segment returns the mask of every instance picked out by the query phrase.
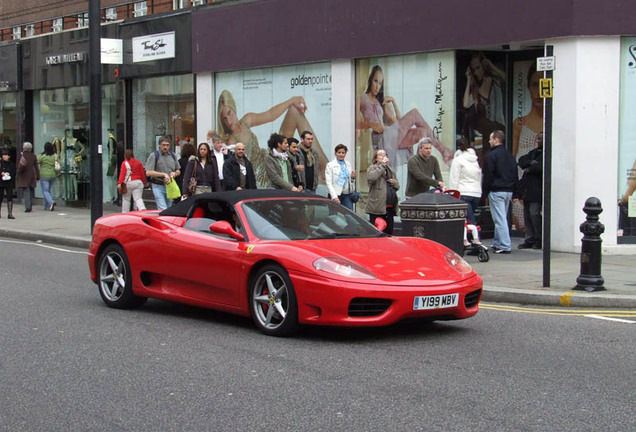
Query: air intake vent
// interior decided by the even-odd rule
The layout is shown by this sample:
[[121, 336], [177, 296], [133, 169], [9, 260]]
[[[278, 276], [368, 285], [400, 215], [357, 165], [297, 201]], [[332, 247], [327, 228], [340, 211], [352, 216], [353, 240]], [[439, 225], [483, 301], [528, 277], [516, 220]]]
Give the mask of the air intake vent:
[[383, 313], [388, 309], [392, 301], [388, 299], [372, 298], [354, 298], [349, 305], [348, 315], [352, 317], [368, 317], [381, 315]]
[[477, 305], [478, 302], [481, 295], [481, 289], [469, 293], [465, 296], [464, 300], [464, 304], [466, 308], [471, 308]]

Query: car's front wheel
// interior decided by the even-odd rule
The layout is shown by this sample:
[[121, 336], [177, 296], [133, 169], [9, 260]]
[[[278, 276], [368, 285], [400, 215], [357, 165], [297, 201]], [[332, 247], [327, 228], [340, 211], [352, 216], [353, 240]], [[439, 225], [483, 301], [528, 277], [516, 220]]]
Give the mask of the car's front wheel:
[[100, 255], [98, 265], [98, 285], [100, 294], [104, 302], [110, 307], [122, 309], [127, 309], [139, 307], [146, 301], [146, 298], [134, 295], [132, 291], [132, 279], [131, 270], [127, 255], [121, 246], [117, 244], [111, 244], [104, 249]]
[[298, 327], [298, 313], [296, 295], [291, 281], [287, 272], [281, 266], [272, 264], [261, 268], [250, 283], [250, 293], [249, 297], [251, 314], [256, 325], [263, 333], [274, 336], [283, 336], [288, 335], [296, 331]]

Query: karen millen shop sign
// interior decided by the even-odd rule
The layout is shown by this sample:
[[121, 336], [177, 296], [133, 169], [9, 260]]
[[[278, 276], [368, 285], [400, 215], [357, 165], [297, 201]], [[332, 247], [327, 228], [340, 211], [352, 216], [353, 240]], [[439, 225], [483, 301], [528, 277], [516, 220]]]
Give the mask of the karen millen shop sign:
[[46, 61], [47, 65], [57, 65], [65, 63], [77, 63], [85, 61], [85, 53], [81, 52], [76, 52], [78, 53], [60, 54], [46, 57]]
[[133, 38], [133, 63], [164, 59], [175, 58], [175, 32], [167, 32], [158, 34], [142, 36]]

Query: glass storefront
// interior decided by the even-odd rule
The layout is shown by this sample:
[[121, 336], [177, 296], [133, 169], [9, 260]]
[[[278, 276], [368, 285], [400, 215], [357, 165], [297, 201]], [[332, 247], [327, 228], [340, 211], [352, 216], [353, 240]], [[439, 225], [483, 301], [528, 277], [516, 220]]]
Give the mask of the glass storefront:
[[636, 132], [633, 126], [633, 120], [636, 115], [636, 105], [635, 101], [636, 91], [636, 37], [623, 37], [621, 47], [621, 59], [619, 133], [618, 188], [618, 228], [617, 233], [618, 243], [636, 243], [636, 196], [634, 192], [636, 188]]
[[194, 142], [195, 132], [195, 112], [194, 79], [192, 74], [140, 79], [133, 80], [132, 102], [133, 132], [133, 142], [132, 146], [135, 158], [145, 164], [148, 155], [158, 148], [158, 141], [161, 136], [169, 136], [172, 141], [172, 149], [178, 156], [180, 143], [188, 141]]
[[9, 93], [0, 93], [0, 147], [9, 149], [12, 153], [12, 160], [16, 161], [17, 134], [18, 136], [17, 125], [17, 99], [20, 95], [17, 93], [7, 92]]
[[[91, 148], [89, 142], [89, 87], [84, 86], [38, 91], [34, 92], [34, 153], [38, 154], [42, 152], [47, 141], [53, 144], [62, 169], [53, 189], [53, 197], [59, 203], [64, 202], [68, 205], [84, 206], [88, 205], [91, 178], [90, 171]], [[102, 90], [103, 102], [102, 129], [105, 133], [104, 144], [108, 142], [109, 131], [113, 130], [115, 121], [113, 107], [116, 103], [115, 85], [105, 85]], [[112, 200], [112, 194], [105, 187], [104, 200]], [[36, 192], [36, 197], [42, 197], [39, 188]], [[107, 156], [103, 155], [103, 159], [110, 160]], [[103, 173], [106, 177], [107, 170]]]

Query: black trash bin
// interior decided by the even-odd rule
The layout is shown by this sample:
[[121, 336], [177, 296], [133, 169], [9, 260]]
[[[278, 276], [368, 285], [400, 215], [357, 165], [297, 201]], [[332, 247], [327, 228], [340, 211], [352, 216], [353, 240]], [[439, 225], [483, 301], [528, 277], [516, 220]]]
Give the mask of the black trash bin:
[[467, 203], [445, 193], [421, 193], [405, 201], [400, 204], [400, 215], [402, 222], [403, 235], [421, 237], [435, 241], [442, 244], [463, 256], [464, 248], [463, 242], [465, 221], [467, 214]]

